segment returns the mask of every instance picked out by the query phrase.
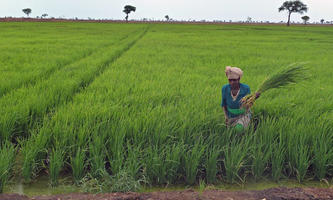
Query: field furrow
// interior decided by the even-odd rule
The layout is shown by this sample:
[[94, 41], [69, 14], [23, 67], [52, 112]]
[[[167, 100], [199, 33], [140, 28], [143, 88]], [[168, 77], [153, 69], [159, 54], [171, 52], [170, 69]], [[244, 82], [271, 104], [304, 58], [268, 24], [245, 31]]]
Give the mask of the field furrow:
[[[43, 70], [38, 72], [33, 73], [32, 75], [15, 83], [6, 82], [9, 84], [3, 84], [2, 87], [4, 88], [0, 88], [0, 98], [10, 92], [14, 91], [14, 90], [24, 86], [27, 87], [35, 85], [38, 81], [41, 81], [49, 78], [52, 74], [56, 72], [56, 71], [79, 62], [87, 58], [100, 49], [102, 49], [112, 45], [127, 38], [129, 36], [127, 35], [126, 35], [121, 38], [113, 38], [114, 41], [103, 44], [100, 46], [96, 48], [90, 49], [78, 57], [73, 60], [66, 61], [62, 62], [60, 62], [60, 64], [50, 66]], [[19, 77], [11, 77], [14, 78], [19, 79]], [[6, 76], [6, 74], [3, 75]]]
[[102, 73], [105, 68], [131, 46], [136, 40], [138, 36], [135, 35], [130, 38], [125, 39], [116, 44], [99, 50], [95, 52], [91, 56], [81, 60], [55, 72], [49, 79], [43, 80], [34, 85], [20, 88], [14, 92], [7, 95], [0, 99], [0, 105], [4, 106], [1, 112], [0, 125], [1, 139], [4, 140], [17, 137], [27, 137], [29, 129], [41, 121], [43, 116], [48, 113], [52, 113], [58, 105], [70, 100], [75, 93], [79, 92], [92, 82], [95, 77]]
[[[117, 28], [122, 28], [121, 26], [117, 27], [110, 26], [105, 28], [104, 32], [98, 32], [94, 35], [90, 34], [92, 31], [90, 27], [73, 26], [67, 25], [63, 27], [56, 24], [53, 26], [39, 26], [35, 24], [27, 24], [21, 32], [10, 33], [12, 25], [5, 23], [0, 25], [3, 31], [0, 36], [5, 39], [0, 39], [0, 50], [2, 53], [0, 56], [0, 97], [24, 85], [34, 84], [41, 79], [46, 79], [55, 71], [89, 56], [95, 51], [120, 40], [127, 34], [136, 29], [130, 28], [119, 31]], [[46, 30], [50, 32], [56, 32], [57, 34], [50, 35], [46, 34]], [[80, 28], [80, 32], [77, 32], [76, 28]]]

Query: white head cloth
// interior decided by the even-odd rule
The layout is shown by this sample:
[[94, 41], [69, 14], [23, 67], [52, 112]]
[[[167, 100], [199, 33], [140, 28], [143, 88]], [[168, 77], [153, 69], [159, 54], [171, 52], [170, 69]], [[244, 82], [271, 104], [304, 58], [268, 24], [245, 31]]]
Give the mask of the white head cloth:
[[239, 78], [240, 80], [241, 76], [242, 78], [243, 72], [240, 68], [236, 67], [226, 66], [225, 72], [227, 77], [229, 78], [227, 79], [237, 79]]

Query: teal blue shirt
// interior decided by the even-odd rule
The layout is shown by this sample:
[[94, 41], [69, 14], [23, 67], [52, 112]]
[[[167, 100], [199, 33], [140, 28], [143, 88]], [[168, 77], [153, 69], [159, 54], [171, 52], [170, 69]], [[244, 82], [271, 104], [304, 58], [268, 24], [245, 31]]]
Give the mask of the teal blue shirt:
[[[248, 85], [240, 83], [240, 89], [239, 94], [234, 102], [231, 95], [231, 88], [230, 84], [227, 84], [222, 87], [222, 100], [221, 105], [222, 107], [227, 106], [228, 109], [240, 109], [241, 104], [240, 101], [243, 97], [251, 93], [250, 91], [250, 87]], [[228, 111], [227, 113], [230, 118], [236, 117], [238, 116], [231, 113]]]

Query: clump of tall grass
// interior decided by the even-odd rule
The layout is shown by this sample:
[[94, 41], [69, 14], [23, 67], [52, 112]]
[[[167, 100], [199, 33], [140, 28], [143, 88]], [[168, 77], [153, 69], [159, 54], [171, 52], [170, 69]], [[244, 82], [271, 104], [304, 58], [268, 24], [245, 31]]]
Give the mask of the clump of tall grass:
[[144, 178], [144, 177], [138, 180], [134, 179], [126, 170], [122, 170], [118, 173], [112, 176], [105, 171], [107, 170], [99, 170], [95, 173], [99, 173], [98, 178], [95, 177], [95, 175], [93, 176], [89, 173], [82, 179], [80, 183], [81, 187], [84, 192], [95, 193], [118, 192], [137, 192], [141, 190], [141, 185], [146, 182]]
[[166, 183], [167, 168], [165, 168], [165, 156], [166, 150], [158, 147], [155, 145], [153, 146], [145, 149], [145, 165], [143, 170], [145, 175], [146, 175], [149, 182], [151, 184], [155, 183], [156, 184], [162, 184]]
[[255, 146], [255, 147], [251, 149], [251, 156], [252, 162], [251, 166], [253, 177], [254, 175], [255, 180], [257, 180], [262, 177], [264, 173], [267, 168], [269, 161], [272, 149], [270, 144], [264, 144], [260, 143]]
[[89, 146], [89, 159], [91, 174], [96, 177], [97, 177], [100, 175], [99, 171], [105, 169], [105, 158], [104, 141], [102, 137], [97, 137], [97, 135], [94, 135], [92, 141]]
[[23, 159], [22, 174], [23, 177], [25, 182], [30, 182], [33, 175], [35, 171], [37, 164], [36, 158], [39, 150], [33, 146], [32, 147], [24, 146], [23, 146], [21, 150], [22, 150]]
[[52, 149], [49, 160], [49, 172], [51, 184], [52, 187], [54, 187], [58, 185], [58, 180], [60, 172], [62, 169], [64, 165], [64, 150], [59, 148], [54, 148], [56, 149]]
[[[32, 177], [37, 173], [39, 164], [43, 158], [47, 153], [46, 149], [46, 145], [51, 137], [51, 133], [48, 129], [47, 132], [41, 131], [38, 135], [37, 133], [32, 135], [30, 139], [27, 141], [22, 141], [21, 144], [21, 152], [23, 156], [23, 158], [22, 175], [25, 181], [26, 182], [30, 182]], [[46, 130], [45, 127], [44, 129], [40, 129], [42, 130]]]
[[[308, 133], [304, 132], [301, 130], [294, 129], [293, 131], [289, 132], [287, 137], [288, 139], [288, 147], [287, 145], [288, 156], [290, 171], [293, 174], [295, 174], [298, 181], [301, 182], [304, 180], [306, 174], [308, 169], [311, 164], [311, 151], [309, 142], [310, 138]], [[291, 129], [292, 131], [292, 127], [288, 127]], [[293, 124], [296, 122], [292, 123]]]
[[79, 147], [76, 151], [75, 156], [71, 157], [71, 164], [73, 176], [75, 184], [79, 184], [79, 183], [84, 176], [84, 174], [86, 166], [85, 158], [86, 158], [85, 154], [85, 150], [83, 150]]
[[268, 78], [261, 84], [256, 92], [252, 94], [250, 94], [242, 98], [241, 101], [243, 107], [248, 108], [252, 107], [256, 99], [256, 94], [257, 92], [262, 93], [266, 92], [268, 90], [276, 88], [281, 88], [286, 86], [290, 84], [295, 84], [306, 78], [307, 78], [306, 71], [307, 73], [307, 69], [305, 68], [303, 63], [297, 64], [299, 63], [295, 63], [290, 65], [286, 68], [280, 71], [279, 71]]
[[167, 171], [166, 176], [166, 181], [169, 183], [174, 183], [176, 182], [179, 175], [179, 170], [181, 167], [181, 157], [183, 156], [184, 152], [184, 145], [183, 143], [179, 143], [177, 144], [172, 145], [174, 146], [169, 146], [166, 152], [165, 158], [165, 163]]
[[145, 149], [144, 167], [143, 174], [147, 177], [147, 181], [151, 184], [164, 184], [175, 183], [179, 175], [179, 170], [181, 167], [181, 160], [184, 155], [184, 149], [185, 147], [183, 143], [175, 143], [171, 146], [165, 145], [159, 147], [155, 145], [153, 147], [149, 147]]
[[12, 168], [14, 161], [15, 153], [15, 149], [13, 145], [8, 142], [3, 142], [5, 143], [1, 144], [0, 153], [0, 193], [2, 193], [5, 185], [8, 180], [10, 176], [10, 172]]
[[192, 185], [195, 183], [197, 174], [199, 169], [199, 165], [202, 159], [206, 146], [207, 145], [202, 144], [202, 142], [198, 142], [192, 146], [188, 149], [188, 152], [184, 155], [184, 159], [185, 177], [185, 182], [190, 185]]
[[333, 167], [331, 161], [333, 157], [333, 149], [331, 148], [333, 144], [332, 128], [326, 124], [330, 124], [324, 121], [324, 122], [322, 125], [322, 129], [323, 131], [314, 135], [313, 136], [313, 145], [312, 149], [313, 155], [313, 163], [315, 175], [319, 180], [323, 180], [328, 172], [329, 167]]
[[279, 181], [283, 174], [283, 170], [284, 166], [286, 149], [285, 149], [283, 144], [281, 140], [279, 143], [275, 142], [272, 147], [271, 162], [271, 166], [272, 177], [274, 181]]
[[242, 182], [246, 181], [241, 177], [240, 172], [241, 169], [245, 168], [246, 158], [248, 154], [249, 146], [249, 139], [248, 141], [242, 140], [239, 142], [235, 139], [233, 139], [229, 144], [225, 146], [223, 150], [224, 156], [223, 162], [225, 170], [226, 177], [225, 177], [227, 182], [232, 183], [236, 183], [240, 181]]
[[[117, 174], [123, 167], [124, 162], [125, 158], [125, 144], [126, 146], [125, 139], [125, 134], [121, 132], [117, 133], [112, 133], [112, 135], [110, 135], [108, 140], [106, 143], [106, 149], [107, 157], [110, 163], [110, 167], [113, 174]], [[99, 155], [98, 155], [99, 157], [101, 156]]]
[[139, 170], [141, 169], [142, 165], [141, 159], [142, 157], [142, 145], [140, 144], [136, 145], [138, 146], [133, 146], [129, 143], [131, 142], [127, 142], [127, 155], [124, 167], [126, 170], [133, 178], [137, 179], [139, 176]]
[[218, 171], [218, 164], [219, 158], [221, 151], [218, 146], [216, 146], [209, 148], [206, 152], [205, 166], [206, 174], [206, 180], [208, 184], [213, 184], [216, 182], [216, 178]]
[[255, 132], [252, 136], [253, 136], [253, 142], [252, 147], [250, 150], [251, 171], [255, 179], [256, 180], [262, 177], [263, 177], [264, 173], [268, 168], [271, 160], [270, 160], [272, 153], [273, 149], [273, 145], [272, 144], [275, 140], [275, 138], [279, 129], [275, 128], [278, 127], [276, 120], [273, 118], [262, 118], [260, 119], [261, 123], [258, 126]]

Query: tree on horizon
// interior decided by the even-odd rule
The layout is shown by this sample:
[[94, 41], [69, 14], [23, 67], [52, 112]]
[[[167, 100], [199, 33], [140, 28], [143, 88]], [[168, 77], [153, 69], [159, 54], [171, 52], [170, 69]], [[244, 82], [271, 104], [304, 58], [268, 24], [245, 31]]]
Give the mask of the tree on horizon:
[[126, 18], [126, 22], [128, 22], [128, 16], [132, 11], [135, 12], [136, 11], [136, 7], [129, 5], [127, 5], [125, 6], [123, 11], [126, 15], [125, 20]]
[[21, 10], [27, 15], [28, 18], [31, 13], [33, 11], [29, 8], [26, 8], [24, 9]]
[[305, 26], [308, 20], [309, 22], [310, 17], [308, 16], [303, 16], [302, 19], [302, 21], [303, 19]]
[[168, 15], [165, 15], [166, 20], [169, 21], [169, 19], [170, 19]]
[[323, 19], [320, 20], [321, 24], [322, 24], [326, 21]]
[[294, 1], [285, 1], [282, 6], [277, 10], [280, 12], [286, 10], [288, 13], [288, 19], [287, 26], [290, 26], [290, 17], [292, 13], [296, 13], [303, 14], [305, 12], [307, 12], [308, 8], [305, 4], [298, 0]]
[[41, 18], [44, 18], [48, 16], [49, 15], [45, 13], [41, 15]]

